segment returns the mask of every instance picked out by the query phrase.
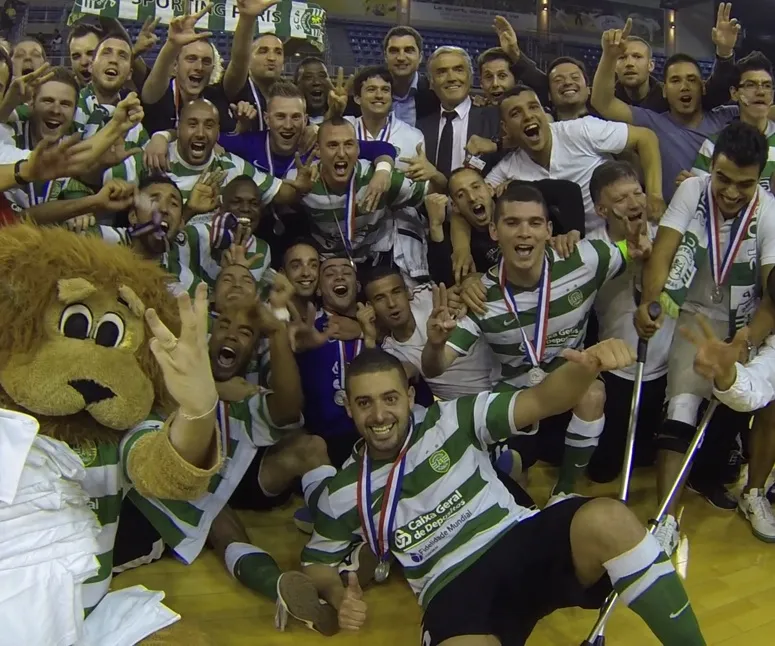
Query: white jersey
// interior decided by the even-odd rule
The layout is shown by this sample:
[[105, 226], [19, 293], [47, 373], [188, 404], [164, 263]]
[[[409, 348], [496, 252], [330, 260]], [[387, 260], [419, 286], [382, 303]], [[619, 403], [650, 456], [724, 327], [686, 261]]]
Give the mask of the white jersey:
[[[423, 376], [433, 394], [440, 399], [449, 400], [468, 395], [475, 395], [492, 387], [494, 374], [498, 371], [495, 358], [490, 348], [483, 339], [479, 339], [466, 356], [462, 356], [441, 376], [431, 379]], [[416, 324], [414, 333], [407, 341], [399, 342], [391, 336], [386, 338], [383, 343], [383, 349], [395, 356], [401, 361], [413, 365], [422, 375], [422, 353], [427, 341], [426, 325], [433, 309], [432, 292], [430, 285], [424, 285], [412, 291], [411, 309]]]
[[[633, 262], [627, 268], [625, 272], [602, 286], [598, 292], [594, 306], [599, 325], [599, 337], [601, 341], [613, 338], [622, 339], [635, 349], [639, 340], [633, 321], [636, 309], [635, 296], [636, 287], [640, 290], [642, 267], [641, 263]], [[676, 325], [676, 320], [669, 317], [664, 317], [663, 325], [657, 333], [649, 340], [646, 366], [644, 370], [644, 382], [660, 378], [667, 373], [667, 362]], [[606, 228], [598, 228], [585, 237], [589, 240], [598, 239], [609, 243], [612, 242]], [[611, 371], [615, 375], [628, 380], [634, 380], [636, 368], [634, 365], [623, 370]], [[649, 225], [649, 234], [651, 239], [655, 239], [657, 226]]]

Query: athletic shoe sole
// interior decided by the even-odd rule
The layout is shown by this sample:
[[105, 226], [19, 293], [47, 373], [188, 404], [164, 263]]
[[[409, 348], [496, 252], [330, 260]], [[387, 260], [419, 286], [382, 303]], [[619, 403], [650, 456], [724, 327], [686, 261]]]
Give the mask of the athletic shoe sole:
[[333, 607], [320, 601], [315, 585], [307, 576], [299, 572], [291, 571], [283, 573], [278, 581], [278, 604], [291, 616], [300, 621], [308, 627], [326, 636], [332, 636], [339, 631], [337, 612]]
[[737, 510], [749, 524], [752, 532], [755, 537], [763, 542], [773, 544], [771, 543], [775, 543], [775, 536], [769, 536], [762, 534], [756, 530], [750, 520], [749, 516], [744, 509], [738, 507]]

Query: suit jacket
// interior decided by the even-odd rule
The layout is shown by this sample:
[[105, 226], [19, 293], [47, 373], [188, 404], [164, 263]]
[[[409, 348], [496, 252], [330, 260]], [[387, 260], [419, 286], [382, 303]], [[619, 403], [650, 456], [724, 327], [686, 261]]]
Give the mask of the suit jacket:
[[[500, 114], [498, 108], [490, 106], [486, 107], [472, 106], [469, 115], [466, 142], [472, 135], [477, 135], [487, 139], [494, 140], [499, 137], [501, 130]], [[436, 156], [439, 136], [440, 108], [437, 108], [434, 112], [417, 121], [417, 127], [423, 134], [425, 141], [425, 149], [428, 160], [436, 167], [437, 163]], [[502, 153], [481, 156], [486, 165], [486, 167], [482, 174], [486, 175], [502, 157]]]

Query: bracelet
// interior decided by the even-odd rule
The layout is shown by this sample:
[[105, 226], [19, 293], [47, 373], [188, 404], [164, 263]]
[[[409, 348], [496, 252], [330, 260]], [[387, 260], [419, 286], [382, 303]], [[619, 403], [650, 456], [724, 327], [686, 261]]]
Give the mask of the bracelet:
[[619, 248], [626, 263], [629, 263], [631, 259], [626, 241], [619, 241], [614, 244]]
[[19, 160], [15, 163], [14, 168], [14, 180], [18, 186], [29, 182], [29, 180], [24, 179], [21, 174], [21, 165], [28, 160], [24, 159], [23, 160]]
[[376, 164], [375, 168], [375, 172], [380, 172], [378, 171], [384, 170], [390, 173], [393, 171], [393, 167], [390, 163], [385, 161], [381, 161]]
[[219, 402], [219, 398], [217, 396], [215, 401], [211, 408], [205, 413], [201, 415], [197, 416], [190, 416], [181, 411], [179, 411], [180, 416], [187, 421], [197, 421], [205, 418], [212, 414], [215, 410]]

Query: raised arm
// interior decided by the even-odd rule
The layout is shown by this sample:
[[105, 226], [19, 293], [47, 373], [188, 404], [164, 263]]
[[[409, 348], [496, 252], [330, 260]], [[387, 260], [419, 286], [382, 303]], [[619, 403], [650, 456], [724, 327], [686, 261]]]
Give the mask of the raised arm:
[[633, 115], [630, 106], [615, 96], [616, 74], [615, 69], [618, 58], [625, 53], [625, 44], [631, 30], [632, 24], [629, 18], [623, 30], [613, 29], [604, 32], [601, 41], [603, 52], [597, 68], [593, 84], [591, 98], [592, 105], [601, 116], [610, 120], [629, 123], [633, 123]]
[[226, 97], [234, 101], [246, 83], [248, 77], [251, 55], [251, 47], [256, 27], [256, 19], [267, 10], [281, 1], [279, 0], [236, 0], [239, 16], [233, 37], [230, 60], [223, 77], [223, 86]]
[[649, 217], [651, 221], [658, 222], [666, 208], [663, 196], [662, 183], [662, 165], [658, 139], [655, 133], [649, 129], [630, 125], [626, 149], [635, 151], [640, 159], [644, 174], [645, 185], [649, 208]]
[[43, 225], [52, 224], [59, 224], [79, 215], [94, 214], [101, 212], [115, 213], [128, 209], [133, 202], [134, 194], [134, 186], [120, 180], [111, 180], [105, 184], [97, 194], [75, 199], [66, 199], [54, 200], [37, 205], [23, 212], [23, 217], [30, 221]]
[[433, 308], [427, 323], [427, 341], [422, 354], [422, 372], [428, 378], [436, 378], [445, 372], [460, 355], [447, 345], [447, 342], [458, 325], [449, 307], [446, 286], [442, 285], [433, 287]]
[[211, 10], [213, 5], [209, 4], [200, 11], [191, 15], [176, 16], [171, 21], [168, 27], [168, 36], [157, 57], [151, 70], [146, 79], [142, 89], [142, 102], [147, 105], [155, 104], [160, 100], [166, 91], [180, 50], [185, 46], [191, 43], [209, 38], [212, 34], [211, 32], [194, 32], [195, 23]]
[[741, 26], [736, 19], [731, 18], [732, 3], [721, 2], [718, 7], [716, 23], [712, 30], [712, 40], [715, 46], [716, 57], [711, 75], [706, 82], [706, 90], [704, 104], [706, 108], [712, 108], [729, 102], [730, 97], [729, 88], [735, 84], [735, 47], [741, 30]]
[[547, 75], [537, 67], [535, 63], [521, 51], [515, 31], [507, 19], [501, 16], [496, 16], [493, 27], [499, 39], [500, 47], [506, 52], [513, 64], [512, 69], [517, 80], [530, 87], [535, 91], [543, 105], [549, 104], [549, 85]]
[[635, 362], [635, 351], [624, 342], [618, 339], [608, 339], [583, 351], [565, 350], [562, 356], [567, 359], [566, 363], [549, 374], [542, 383], [520, 393], [513, 408], [513, 428], [519, 429], [531, 426], [541, 420], [568, 411], [574, 407], [601, 372], [626, 368]]

